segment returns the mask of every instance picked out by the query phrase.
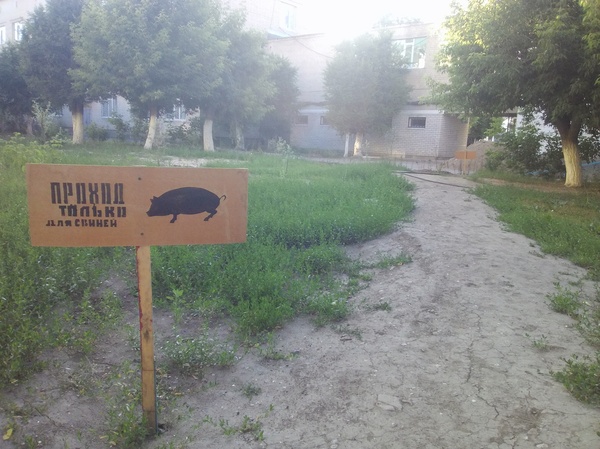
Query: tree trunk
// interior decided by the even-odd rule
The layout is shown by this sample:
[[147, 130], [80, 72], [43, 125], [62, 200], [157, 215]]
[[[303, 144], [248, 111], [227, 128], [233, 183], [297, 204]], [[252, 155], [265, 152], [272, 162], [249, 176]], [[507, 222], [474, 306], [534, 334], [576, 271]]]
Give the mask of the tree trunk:
[[232, 126], [232, 131], [234, 143], [234, 149], [237, 150], [245, 150], [245, 142], [243, 130], [239, 123], [236, 120], [235, 122]]
[[28, 114], [26, 114], [25, 116], [24, 114], [24, 119], [26, 126], [26, 135], [30, 137], [34, 136], [33, 125], [34, 121], [34, 117]]
[[205, 151], [215, 151], [213, 136], [213, 121], [212, 117], [207, 115], [204, 121], [203, 128], [203, 145]]
[[349, 145], [350, 135], [351, 134], [347, 133], [345, 135], [345, 142], [344, 157], [348, 157], [349, 153]]
[[361, 156], [362, 154], [362, 149], [364, 134], [361, 132], [357, 132], [355, 136], [354, 149], [353, 157], [354, 156]]
[[70, 111], [72, 115], [72, 123], [73, 129], [72, 144], [84, 144], [84, 103], [73, 103], [70, 107]]
[[581, 165], [581, 160], [578, 147], [578, 139], [581, 128], [581, 124], [572, 121], [564, 120], [559, 120], [555, 125], [561, 138], [562, 148], [564, 159], [566, 172], [565, 187], [581, 187], [583, 184], [583, 179]]
[[156, 136], [158, 125], [158, 109], [156, 105], [152, 105], [150, 108], [150, 115], [148, 132], [146, 141], [144, 145], [144, 150], [150, 150], [153, 148]]

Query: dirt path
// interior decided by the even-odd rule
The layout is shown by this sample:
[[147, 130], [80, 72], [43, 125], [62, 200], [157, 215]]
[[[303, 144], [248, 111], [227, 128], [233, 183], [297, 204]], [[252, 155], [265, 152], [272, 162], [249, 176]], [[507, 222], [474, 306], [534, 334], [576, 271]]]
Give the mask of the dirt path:
[[[274, 351], [295, 356], [284, 360], [268, 360], [256, 351], [247, 352], [233, 368], [209, 373], [204, 381], [187, 378], [177, 388], [182, 394], [158, 419], [168, 425], [167, 433], [143, 446], [152, 449], [222, 448], [231, 449], [279, 448], [283, 449], [507, 449], [512, 448], [597, 449], [600, 445], [600, 410], [578, 403], [548, 372], [564, 367], [563, 357], [589, 352], [571, 319], [549, 310], [545, 295], [554, 291], [553, 282], [578, 281], [585, 273], [566, 261], [542, 255], [535, 244], [522, 236], [504, 231], [491, 209], [464, 189], [470, 183], [458, 177], [421, 175], [411, 179], [416, 185], [417, 206], [413, 220], [386, 237], [348, 249], [350, 256], [368, 260], [408, 253], [413, 262], [390, 269], [373, 270], [371, 284], [352, 299], [356, 309], [349, 320], [336, 327], [315, 328], [308, 320], [297, 320], [278, 331]], [[101, 430], [82, 438], [83, 429], [102, 429], [104, 419], [93, 399], [63, 386], [53, 375], [70, 369], [69, 360], [55, 362], [53, 373], [36, 376], [24, 389], [33, 403], [44, 394], [47, 400], [41, 414], [32, 413], [28, 431], [40, 440], [40, 447], [56, 449], [99, 449], [108, 446]], [[123, 336], [116, 335], [105, 356], [112, 365], [138, 356], [123, 347]], [[243, 427], [263, 431], [264, 440], [257, 440], [251, 432], [227, 432]], [[157, 333], [169, 326], [168, 318], [155, 314]], [[548, 351], [539, 351], [531, 340], [547, 337]], [[258, 394], [249, 400], [241, 389], [251, 386]], [[89, 361], [90, 368], [101, 369], [103, 358]], [[17, 448], [9, 442], [0, 441], [0, 447]]]

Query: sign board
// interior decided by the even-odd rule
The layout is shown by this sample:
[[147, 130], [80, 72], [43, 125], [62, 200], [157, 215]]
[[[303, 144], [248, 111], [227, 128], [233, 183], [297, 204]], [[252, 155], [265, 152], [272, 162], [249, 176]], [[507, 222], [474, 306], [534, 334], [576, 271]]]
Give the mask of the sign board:
[[138, 276], [142, 394], [142, 409], [150, 432], [158, 433], [155, 381], [153, 321], [152, 314], [151, 245], [213, 244], [246, 242], [248, 189], [248, 172], [244, 169], [169, 168], [28, 164], [26, 170], [31, 243], [35, 246], [89, 247], [94, 246], [136, 246], [136, 260]]
[[236, 243], [246, 241], [248, 185], [248, 173], [246, 169], [134, 167], [29, 164], [26, 168], [31, 244], [35, 246], [135, 246]]

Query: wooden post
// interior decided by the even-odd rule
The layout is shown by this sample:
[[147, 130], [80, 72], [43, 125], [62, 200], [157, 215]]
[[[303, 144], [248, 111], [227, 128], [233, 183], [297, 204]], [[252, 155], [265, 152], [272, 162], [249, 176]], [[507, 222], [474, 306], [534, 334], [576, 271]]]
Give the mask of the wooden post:
[[146, 420], [149, 433], [156, 434], [158, 429], [157, 422], [154, 359], [154, 347], [152, 305], [151, 268], [151, 259], [150, 246], [140, 246], [136, 248], [136, 257], [138, 281], [139, 303], [140, 331], [141, 364], [142, 390], [142, 404], [143, 414]]

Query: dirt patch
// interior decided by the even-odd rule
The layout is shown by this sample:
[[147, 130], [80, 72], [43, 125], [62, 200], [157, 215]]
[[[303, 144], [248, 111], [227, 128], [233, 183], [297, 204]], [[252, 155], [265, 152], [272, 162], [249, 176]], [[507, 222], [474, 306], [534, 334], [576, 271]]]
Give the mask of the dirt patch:
[[[351, 257], [374, 261], [403, 254], [411, 256], [412, 263], [372, 271], [373, 280], [351, 300], [355, 309], [350, 319], [338, 325], [317, 329], [309, 320], [299, 319], [278, 331], [274, 352], [290, 356], [271, 361], [254, 350], [241, 354], [239, 362], [231, 369], [210, 371], [204, 379], [184, 378], [163, 380], [179, 393], [164, 409], [158, 420], [168, 424], [167, 432], [144, 446], [150, 448], [236, 448], [329, 449], [551, 448], [594, 449], [599, 447], [600, 410], [577, 402], [549, 373], [565, 366], [562, 358], [591, 352], [575, 328], [575, 321], [549, 310], [545, 295], [554, 291], [553, 282], [579, 281], [586, 272], [564, 260], [542, 254], [535, 242], [504, 230], [493, 210], [466, 190], [473, 184], [459, 177], [421, 175], [415, 178], [417, 206], [412, 220], [380, 239], [348, 248]], [[86, 360], [57, 359], [51, 369], [6, 392], [1, 400], [17, 402], [30, 411], [25, 429], [40, 442], [38, 448], [106, 448], [104, 412], [95, 400], [67, 384], [69, 367], [84, 366], [100, 377], [105, 367], [127, 358], [136, 364], [140, 357], [123, 341], [123, 333], [115, 333], [103, 347], [103, 351]], [[170, 317], [156, 313], [156, 333], [170, 326]], [[531, 338], [547, 338], [547, 351], [536, 349]], [[258, 394], [248, 399], [242, 389], [251, 385]], [[127, 298], [131, 309], [135, 310], [134, 298]], [[9, 440], [1, 447], [16, 448]], [[226, 432], [234, 428], [248, 431]], [[128, 319], [136, 322], [134, 312]]]

